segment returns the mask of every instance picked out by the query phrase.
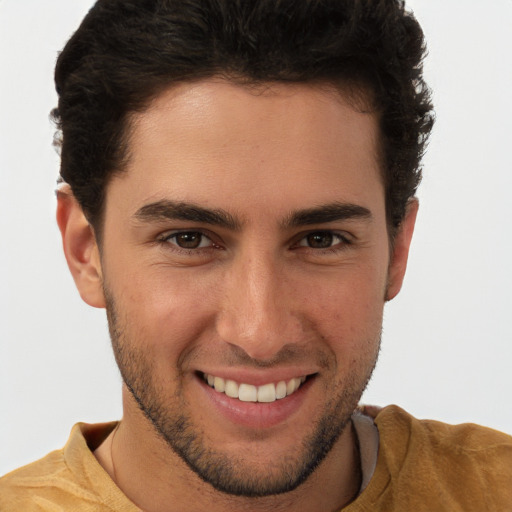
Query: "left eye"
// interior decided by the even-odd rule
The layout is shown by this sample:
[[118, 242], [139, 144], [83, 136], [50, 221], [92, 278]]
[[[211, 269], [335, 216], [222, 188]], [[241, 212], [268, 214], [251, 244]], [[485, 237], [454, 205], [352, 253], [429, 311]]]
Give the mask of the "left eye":
[[329, 231], [323, 231], [319, 232], [314, 232], [309, 234], [304, 237], [299, 241], [298, 246], [311, 248], [316, 249], [325, 249], [330, 248], [339, 244], [347, 243], [346, 239], [340, 235], [333, 233]]
[[208, 247], [210, 247], [212, 244], [211, 240], [201, 232], [178, 232], [166, 237], [166, 241], [174, 244], [181, 248], [186, 249], [198, 249]]

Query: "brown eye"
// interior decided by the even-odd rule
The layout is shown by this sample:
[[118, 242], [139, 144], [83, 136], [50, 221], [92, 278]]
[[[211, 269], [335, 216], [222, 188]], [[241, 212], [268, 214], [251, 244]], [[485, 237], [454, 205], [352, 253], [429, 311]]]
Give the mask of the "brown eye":
[[343, 249], [350, 245], [351, 243], [350, 239], [346, 236], [344, 234], [331, 231], [317, 231], [306, 234], [298, 243], [297, 247], [304, 247], [317, 250], [333, 249]]
[[317, 233], [312, 233], [306, 236], [305, 239], [309, 247], [316, 249], [323, 249], [331, 247], [333, 243], [334, 237], [332, 233], [328, 232], [315, 232]]
[[174, 241], [175, 244], [181, 248], [186, 249], [195, 249], [203, 247], [207, 245], [208, 240], [202, 233], [198, 232], [181, 232], [173, 235], [169, 240]]

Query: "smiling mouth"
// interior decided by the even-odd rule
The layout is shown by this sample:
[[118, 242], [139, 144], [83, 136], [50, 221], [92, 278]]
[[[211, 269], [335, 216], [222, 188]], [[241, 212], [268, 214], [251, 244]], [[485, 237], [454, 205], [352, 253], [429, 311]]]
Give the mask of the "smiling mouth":
[[270, 403], [291, 395], [296, 392], [307, 379], [306, 376], [293, 378], [287, 381], [280, 381], [276, 383], [270, 383], [259, 386], [255, 386], [247, 383], [238, 383], [234, 381], [207, 374], [202, 374], [203, 379], [207, 384], [218, 392], [226, 394], [229, 397], [245, 402], [251, 402]]

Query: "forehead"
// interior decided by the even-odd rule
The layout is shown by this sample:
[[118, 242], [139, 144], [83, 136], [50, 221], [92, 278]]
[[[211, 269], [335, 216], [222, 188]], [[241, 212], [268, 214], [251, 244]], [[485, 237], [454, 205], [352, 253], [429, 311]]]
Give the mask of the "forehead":
[[353, 201], [351, 194], [359, 194], [362, 201], [375, 202], [375, 194], [384, 196], [378, 162], [378, 131], [376, 115], [358, 110], [354, 103], [332, 88], [310, 85], [267, 84], [256, 87], [240, 85], [219, 79], [176, 86], [164, 92], [154, 100], [146, 111], [131, 117], [130, 155], [126, 171], [113, 179], [107, 191], [107, 204], [111, 201], [110, 196], [115, 195], [121, 201], [122, 193], [116, 194], [115, 189], [123, 189], [124, 196], [139, 207], [148, 201], [168, 198], [225, 208], [225, 204], [217, 204], [229, 199], [233, 208], [248, 208], [248, 200], [253, 208], [282, 205], [283, 215], [287, 211], [337, 201]]

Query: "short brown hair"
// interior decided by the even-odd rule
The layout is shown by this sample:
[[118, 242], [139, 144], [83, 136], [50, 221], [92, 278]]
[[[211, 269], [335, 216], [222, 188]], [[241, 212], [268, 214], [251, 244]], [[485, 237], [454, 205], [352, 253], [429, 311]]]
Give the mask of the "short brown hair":
[[53, 114], [59, 130], [57, 140], [61, 147], [61, 178], [68, 183], [90, 222], [98, 229], [101, 220], [106, 186], [113, 173], [122, 172], [128, 149], [127, 127], [130, 113], [143, 111], [162, 90], [180, 82], [192, 81], [219, 75], [238, 81], [255, 84], [267, 82], [320, 82], [355, 87], [366, 92], [379, 116], [381, 137], [380, 141], [388, 223], [391, 234], [401, 224], [409, 198], [413, 197], [421, 178], [420, 163], [433, 122], [430, 92], [423, 79], [422, 64], [425, 48], [422, 30], [412, 15], [406, 11], [402, 0], [98, 0], [59, 56], [55, 74], [59, 103]]

